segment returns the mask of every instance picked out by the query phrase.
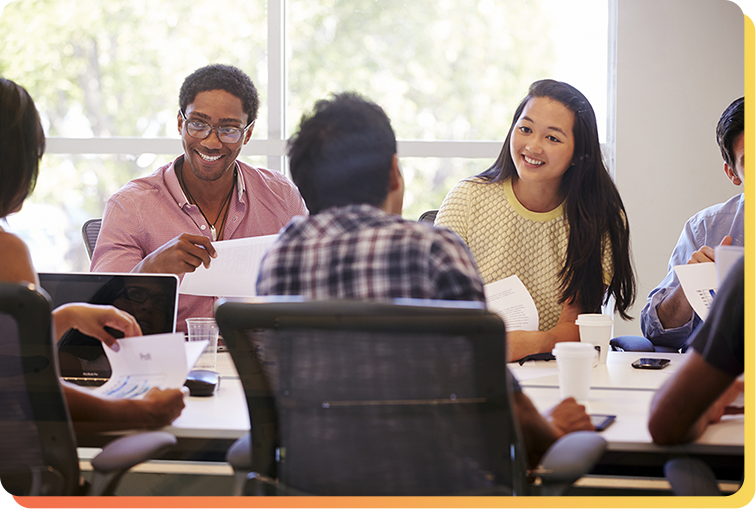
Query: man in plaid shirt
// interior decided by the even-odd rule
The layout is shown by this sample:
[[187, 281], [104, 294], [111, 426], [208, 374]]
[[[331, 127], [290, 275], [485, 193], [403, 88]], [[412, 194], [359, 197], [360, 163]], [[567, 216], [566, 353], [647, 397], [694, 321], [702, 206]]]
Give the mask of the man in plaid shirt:
[[[288, 224], [262, 261], [257, 282], [257, 295], [301, 295], [311, 299], [336, 298], [374, 300], [410, 298], [477, 301], [485, 305], [482, 282], [469, 250], [456, 233], [427, 224], [400, 219], [405, 185], [398, 167], [395, 136], [388, 117], [380, 107], [352, 93], [343, 93], [317, 103], [311, 116], [303, 116], [298, 133], [291, 139], [288, 152], [292, 176], [311, 214], [308, 218], [296, 217]], [[513, 398], [531, 466], [535, 466], [539, 458], [557, 438], [571, 431], [594, 429], [584, 407], [570, 397], [554, 407], [546, 420], [514, 381]]]
[[406, 298], [476, 301], [485, 302], [483, 284], [468, 248], [455, 233], [422, 222], [403, 220], [401, 216], [404, 188], [403, 178], [398, 166], [395, 136], [388, 117], [380, 107], [354, 94], [347, 93], [316, 103], [313, 116], [303, 118], [299, 132], [290, 140], [289, 151], [291, 173], [311, 214], [310, 218], [299, 217], [289, 223], [262, 262], [257, 285], [257, 295], [303, 295], [312, 299], [335, 298], [379, 300]]

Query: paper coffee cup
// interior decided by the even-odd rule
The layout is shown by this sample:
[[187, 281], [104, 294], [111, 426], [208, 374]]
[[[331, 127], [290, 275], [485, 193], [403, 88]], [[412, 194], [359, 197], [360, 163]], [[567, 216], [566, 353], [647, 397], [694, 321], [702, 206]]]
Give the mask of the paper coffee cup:
[[580, 314], [575, 323], [579, 326], [580, 341], [584, 343], [591, 343], [598, 352], [598, 364], [606, 365], [607, 354], [610, 348], [609, 344], [612, 334], [613, 320], [612, 316], [603, 314], [596, 313], [594, 314]]
[[556, 358], [560, 395], [561, 399], [572, 397], [579, 402], [583, 403], [587, 402], [589, 396], [591, 375], [594, 361], [597, 355], [596, 351], [590, 344], [579, 342], [561, 342], [556, 344], [552, 352]]

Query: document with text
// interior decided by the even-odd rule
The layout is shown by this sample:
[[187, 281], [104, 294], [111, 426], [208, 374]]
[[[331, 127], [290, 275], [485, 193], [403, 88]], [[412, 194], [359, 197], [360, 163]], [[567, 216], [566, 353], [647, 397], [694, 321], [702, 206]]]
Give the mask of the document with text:
[[484, 285], [484, 291], [488, 309], [497, 314], [503, 319], [507, 330], [537, 331], [539, 323], [538, 311], [534, 302], [527, 289], [516, 274], [505, 279]]
[[228, 297], [251, 297], [256, 296], [255, 286], [262, 258], [272, 244], [278, 237], [278, 235], [261, 236], [212, 242], [218, 256], [212, 260], [208, 269], [201, 264], [195, 271], [184, 275], [179, 289], [179, 293], [203, 296]]
[[685, 296], [693, 309], [702, 320], [706, 320], [708, 313], [717, 291], [718, 287], [716, 269], [715, 263], [696, 263], [692, 264], [680, 265], [674, 267], [675, 272], [679, 280]]
[[715, 251], [715, 263], [709, 262], [680, 265], [673, 267], [679, 280], [686, 298], [697, 315], [705, 322], [717, 291], [732, 267], [744, 254], [744, 248], [740, 246], [716, 246]]
[[94, 391], [113, 398], [137, 398], [145, 394], [150, 388], [173, 389], [182, 387], [187, 376], [209, 343], [207, 340], [201, 341], [185, 342], [183, 333], [169, 333], [118, 339], [120, 350], [116, 352], [104, 346], [113, 373], [108, 381]]

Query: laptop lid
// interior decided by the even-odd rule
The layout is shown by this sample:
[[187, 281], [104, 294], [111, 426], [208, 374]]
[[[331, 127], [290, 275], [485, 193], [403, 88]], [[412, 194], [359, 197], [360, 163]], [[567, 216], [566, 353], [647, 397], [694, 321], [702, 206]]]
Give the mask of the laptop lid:
[[[51, 297], [53, 308], [72, 302], [112, 305], [129, 313], [135, 317], [145, 335], [152, 334], [176, 332], [179, 277], [171, 274], [63, 273], [39, 273], [40, 285]], [[111, 370], [100, 341], [72, 329], [63, 336], [58, 344], [58, 350], [61, 373], [64, 379], [88, 385], [87, 380], [103, 383], [110, 377]]]

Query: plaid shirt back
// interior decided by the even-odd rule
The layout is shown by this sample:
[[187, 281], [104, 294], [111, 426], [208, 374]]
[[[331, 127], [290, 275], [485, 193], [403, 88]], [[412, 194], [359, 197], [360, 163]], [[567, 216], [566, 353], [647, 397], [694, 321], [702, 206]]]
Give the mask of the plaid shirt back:
[[311, 299], [329, 299], [388, 300], [398, 298], [485, 301], [482, 282], [468, 248], [454, 232], [425, 223], [405, 220], [369, 205], [363, 204], [332, 208], [307, 218], [296, 218], [289, 223], [262, 261], [257, 283], [257, 295], [301, 295]]

